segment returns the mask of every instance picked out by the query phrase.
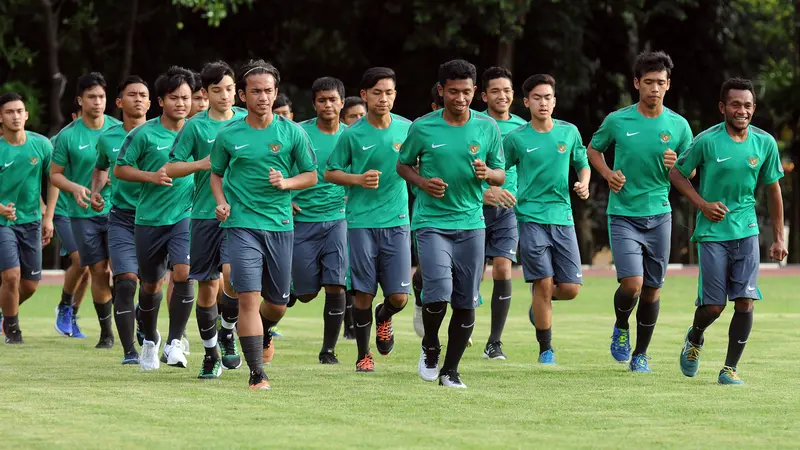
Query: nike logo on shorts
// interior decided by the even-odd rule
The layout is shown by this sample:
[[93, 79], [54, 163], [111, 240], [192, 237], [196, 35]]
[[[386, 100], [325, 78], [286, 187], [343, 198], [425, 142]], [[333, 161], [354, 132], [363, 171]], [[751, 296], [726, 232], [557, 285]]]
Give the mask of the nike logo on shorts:
[[286, 293], [282, 295], [282, 298], [287, 298], [290, 296], [288, 295], [290, 294]]
[[747, 291], [754, 291], [755, 289], [755, 287], [748, 285], [747, 287]]
[[38, 275], [42, 273], [42, 271], [40, 270], [38, 271], [31, 271], [31, 275]]
[[509, 250], [509, 253], [513, 255], [517, 254], [516, 253], [516, 251], [514, 250]]
[[401, 282], [401, 286], [404, 287], [410, 286], [410, 282]]

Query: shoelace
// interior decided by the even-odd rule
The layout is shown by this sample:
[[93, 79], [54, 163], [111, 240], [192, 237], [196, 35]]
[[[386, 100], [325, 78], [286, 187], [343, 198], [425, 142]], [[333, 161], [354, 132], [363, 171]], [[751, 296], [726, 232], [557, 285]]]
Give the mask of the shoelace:
[[377, 326], [376, 335], [379, 340], [383, 341], [387, 341], [391, 339], [392, 331], [392, 320], [388, 321], [382, 322]]
[[488, 347], [489, 353], [497, 352], [501, 352], [502, 345], [502, 341], [495, 341], [497, 342], [492, 342], [488, 344]]
[[431, 347], [425, 349], [425, 357], [424, 361], [427, 368], [435, 368], [439, 358], [440, 351], [440, 347]]
[[[621, 347], [626, 345], [628, 341], [629, 337], [627, 333], [621, 332], [616, 336], [616, 337], [614, 342], [616, 346], [620, 346]], [[611, 337], [614, 338], [614, 336]]]
[[740, 378], [738, 374], [734, 368], [727, 366], [726, 365], [723, 369], [723, 373], [727, 375], [732, 379], [735, 380], [740, 380]]
[[359, 369], [366, 370], [373, 369], [374, 367], [374, 363], [371, 352], [370, 354], [369, 352], [368, 354], [364, 356], [365, 357], [358, 361], [357, 365]]
[[460, 375], [458, 372], [454, 371], [450, 371], [445, 375], [447, 375], [450, 381], [455, 384], [461, 384]]
[[233, 338], [232, 333], [226, 337], [222, 339], [223, 343], [223, 348], [224, 354], [229, 355], [237, 353], [237, 349], [236, 340]]
[[203, 366], [203, 372], [208, 373], [212, 372], [216, 364], [216, 361], [210, 356], [206, 356], [204, 357]]
[[690, 343], [689, 342], [689, 347], [686, 353], [687, 353], [686, 360], [689, 361], [696, 361], [699, 357], [700, 352], [700, 348]]
[[644, 354], [640, 355], [636, 355], [634, 358], [634, 366], [640, 368], [645, 367], [647, 366], [647, 362], [650, 358], [648, 355]]

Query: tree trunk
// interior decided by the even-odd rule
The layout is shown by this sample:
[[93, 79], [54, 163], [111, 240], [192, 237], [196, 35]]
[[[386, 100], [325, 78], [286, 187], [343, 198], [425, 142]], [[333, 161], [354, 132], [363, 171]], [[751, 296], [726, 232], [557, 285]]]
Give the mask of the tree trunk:
[[130, 73], [132, 64], [132, 60], [135, 30], [137, 19], [139, 3], [139, 0], [129, 0], [130, 8], [130, 13], [124, 47], [122, 66], [120, 76], [120, 81], [124, 80]]
[[52, 136], [60, 130], [64, 122], [64, 117], [60, 108], [60, 101], [63, 94], [66, 81], [64, 76], [60, 71], [58, 60], [59, 47], [58, 38], [58, 15], [54, 12], [51, 0], [40, 0], [45, 16], [47, 58], [50, 75], [50, 92], [48, 105], [49, 121], [49, 129], [48, 134]]
[[515, 45], [515, 41], [509, 41], [506, 39], [501, 37], [499, 40], [497, 56], [497, 65], [508, 69], [513, 71], [513, 54]]

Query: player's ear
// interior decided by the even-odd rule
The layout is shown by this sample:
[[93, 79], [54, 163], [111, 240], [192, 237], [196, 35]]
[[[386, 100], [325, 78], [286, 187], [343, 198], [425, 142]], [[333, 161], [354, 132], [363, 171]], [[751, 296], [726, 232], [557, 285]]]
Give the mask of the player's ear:
[[638, 77], [634, 77], [633, 81], [635, 89], [638, 90], [640, 89], [640, 85]]
[[668, 78], [665, 86], [665, 90], [669, 90], [671, 85], [671, 80], [672, 79]]
[[721, 101], [718, 104], [718, 108], [720, 113], [724, 116], [725, 114], [725, 103]]
[[367, 101], [367, 94], [366, 90], [362, 89], [361, 91], [360, 89], [360, 95], [361, 99], [365, 102]]
[[163, 98], [159, 97], [158, 98], [159, 107], [163, 108], [164, 106], [164, 102]]
[[27, 122], [29, 118], [29, 113], [27, 109], [25, 109], [25, 121]]
[[76, 97], [77, 104], [82, 107], [82, 98], [83, 97], [80, 96]]
[[240, 90], [242, 89], [238, 90], [238, 94], [239, 98], [242, 102], [246, 102], [246, 98], [244, 90]]
[[555, 108], [557, 100], [555, 96], [553, 98], [553, 108]]
[[119, 97], [118, 96], [115, 100], [115, 104], [118, 109], [121, 109], [122, 105], [122, 99]]
[[525, 108], [529, 109], [530, 107], [530, 102], [527, 96], [523, 98], [523, 103], [525, 107]]
[[482, 92], [481, 95], [481, 100], [485, 103], [487, 103], [488, 97], [486, 92]]

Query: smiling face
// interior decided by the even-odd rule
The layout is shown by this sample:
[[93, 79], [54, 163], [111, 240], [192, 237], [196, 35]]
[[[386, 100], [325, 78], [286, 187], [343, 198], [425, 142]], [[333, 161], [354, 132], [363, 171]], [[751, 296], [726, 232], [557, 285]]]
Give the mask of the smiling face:
[[485, 87], [485, 92], [482, 93], [482, 99], [487, 105], [489, 110], [498, 115], [507, 113], [513, 101], [513, 89], [511, 81], [506, 77], [491, 79]]
[[727, 125], [731, 128], [737, 131], [743, 131], [749, 126], [756, 107], [753, 95], [750, 90], [732, 89], [727, 93], [727, 98], [725, 103], [720, 102], [719, 107], [720, 111], [724, 116]]
[[470, 105], [474, 97], [476, 91], [476, 87], [472, 79], [447, 80], [444, 86], [440, 86], [439, 89], [444, 101], [444, 107], [452, 116], [459, 116], [468, 113]]
[[[219, 82], [209, 85], [208, 90], [202, 89], [206, 92], [209, 107], [215, 111], [222, 114], [227, 113], [233, 106], [235, 99], [235, 84], [233, 78], [225, 74]], [[193, 98], [193, 105], [194, 103], [194, 96]]]

